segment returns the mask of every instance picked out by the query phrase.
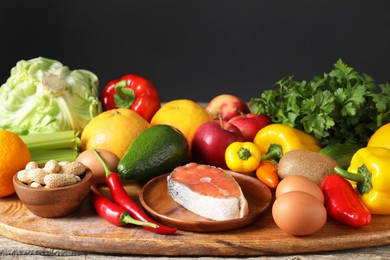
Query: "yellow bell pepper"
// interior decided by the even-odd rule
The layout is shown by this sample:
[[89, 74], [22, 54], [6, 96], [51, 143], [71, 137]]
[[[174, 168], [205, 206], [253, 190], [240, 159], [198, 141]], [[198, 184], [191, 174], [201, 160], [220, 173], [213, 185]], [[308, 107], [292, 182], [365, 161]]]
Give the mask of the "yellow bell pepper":
[[368, 142], [367, 147], [384, 147], [390, 149], [390, 137], [389, 139], [390, 133], [390, 123], [389, 123], [382, 126], [374, 132], [374, 133], [370, 138]]
[[338, 166], [335, 167], [335, 172], [341, 176], [353, 182], [361, 196], [361, 200], [372, 214], [381, 214], [385, 215], [390, 214], [390, 149], [382, 147], [365, 147], [358, 150], [353, 156], [348, 171], [346, 171]]
[[302, 131], [284, 124], [278, 124], [274, 123], [266, 126], [260, 130], [256, 135], [253, 142], [260, 148], [261, 154], [265, 154], [261, 160], [270, 160], [279, 161], [282, 155], [291, 150], [301, 149], [319, 152], [321, 148], [319, 140], [312, 136]]
[[250, 142], [232, 142], [226, 149], [225, 154], [225, 158], [226, 164], [230, 170], [237, 172], [248, 174], [254, 172], [257, 168], [260, 162], [261, 156], [260, 150], [254, 143]]

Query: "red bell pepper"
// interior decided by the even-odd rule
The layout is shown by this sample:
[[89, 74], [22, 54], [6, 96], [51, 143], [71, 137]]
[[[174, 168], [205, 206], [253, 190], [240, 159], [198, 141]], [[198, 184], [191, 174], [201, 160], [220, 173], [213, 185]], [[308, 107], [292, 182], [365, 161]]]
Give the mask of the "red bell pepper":
[[371, 222], [372, 217], [370, 212], [365, 206], [353, 188], [350, 182], [338, 175], [334, 174], [326, 177], [321, 184], [321, 188], [324, 195], [325, 200], [324, 204], [328, 214], [336, 220], [349, 226], [356, 227], [367, 225]]
[[153, 84], [147, 79], [137, 75], [131, 74], [127, 74], [119, 78], [109, 82], [102, 91], [101, 100], [104, 111], [117, 108], [128, 108], [136, 112], [149, 122], [160, 107], [161, 103], [159, 94]]

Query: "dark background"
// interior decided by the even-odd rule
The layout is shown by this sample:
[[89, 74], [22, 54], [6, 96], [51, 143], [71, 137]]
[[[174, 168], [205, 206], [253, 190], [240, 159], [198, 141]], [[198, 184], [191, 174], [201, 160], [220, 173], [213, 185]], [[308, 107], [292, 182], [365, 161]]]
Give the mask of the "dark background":
[[275, 82], [288, 75], [294, 75], [297, 80], [311, 80], [314, 76], [330, 71], [339, 57], [358, 71], [369, 74], [379, 83], [390, 82], [390, 28], [389, 1], [289, 1], [201, 0], [191, 1], [169, 0], [153, 1], [141, 0], [79, 1], [5, 0], [0, 2], [0, 83], [4, 83], [9, 76], [10, 69], [21, 59], [29, 59], [41, 56], [58, 60], [72, 69], [88, 69], [99, 77], [101, 88], [110, 80], [121, 76], [126, 73], [134, 73], [148, 78], [155, 84], [163, 101], [184, 98], [207, 102], [217, 94], [228, 93], [239, 96], [245, 100], [259, 96], [264, 89], [273, 88]]

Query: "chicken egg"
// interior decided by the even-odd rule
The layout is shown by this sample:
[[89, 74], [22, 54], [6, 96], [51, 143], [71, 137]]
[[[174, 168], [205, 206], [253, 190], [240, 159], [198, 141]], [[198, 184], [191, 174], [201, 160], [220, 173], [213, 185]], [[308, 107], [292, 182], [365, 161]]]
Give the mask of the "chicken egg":
[[[102, 164], [96, 154], [91, 150], [86, 150], [79, 154], [76, 160], [81, 162], [92, 171], [92, 183], [100, 184], [105, 183], [106, 175], [105, 170]], [[113, 172], [116, 172], [117, 166], [119, 159], [115, 154], [110, 151], [102, 149], [96, 149], [99, 154], [103, 159], [112, 173]]]
[[308, 235], [317, 232], [325, 225], [327, 218], [327, 213], [324, 204], [312, 195], [301, 191], [291, 191], [279, 196], [275, 201], [272, 207], [272, 216], [277, 226], [289, 234], [296, 236]]
[[307, 178], [303, 176], [295, 175], [291, 175], [281, 180], [277, 187], [275, 191], [275, 197], [277, 198], [283, 194], [288, 192], [295, 191], [300, 191], [308, 193], [312, 195], [322, 202], [323, 204], [324, 202], [324, 196], [322, 191], [320, 187], [314, 182]]

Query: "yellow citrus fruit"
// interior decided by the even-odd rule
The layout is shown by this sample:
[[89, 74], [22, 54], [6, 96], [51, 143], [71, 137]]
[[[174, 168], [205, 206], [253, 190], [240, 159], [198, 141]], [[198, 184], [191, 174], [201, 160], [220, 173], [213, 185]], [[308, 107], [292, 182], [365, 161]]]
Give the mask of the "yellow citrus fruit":
[[118, 158], [122, 158], [128, 148], [136, 137], [144, 130], [150, 127], [150, 124], [142, 117], [138, 113], [126, 108], [119, 108], [105, 111], [100, 114], [89, 121], [82, 132], [81, 139], [81, 150], [96, 149], [102, 149], [110, 151], [115, 154]]
[[21, 138], [16, 134], [12, 132], [5, 130], [0, 130], [0, 197], [4, 197], [13, 194], [15, 191], [12, 180], [14, 175], [20, 170], [24, 169], [27, 163], [31, 161], [31, 156], [30, 152], [28, 148]]
[[188, 142], [189, 146], [191, 146], [192, 139], [195, 132], [200, 125], [208, 121], [212, 120], [211, 114], [207, 112], [207, 110], [199, 104], [194, 101], [186, 99], [177, 99], [164, 104], [161, 107], [155, 114], [151, 120], [150, 124], [153, 126], [160, 124], [165, 124], [170, 125], [180, 130], [186, 138]]

